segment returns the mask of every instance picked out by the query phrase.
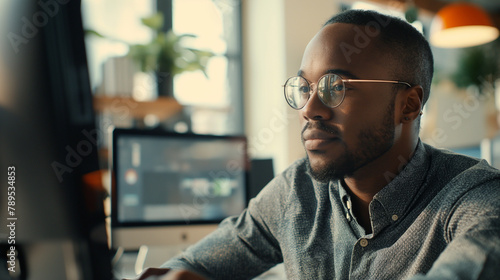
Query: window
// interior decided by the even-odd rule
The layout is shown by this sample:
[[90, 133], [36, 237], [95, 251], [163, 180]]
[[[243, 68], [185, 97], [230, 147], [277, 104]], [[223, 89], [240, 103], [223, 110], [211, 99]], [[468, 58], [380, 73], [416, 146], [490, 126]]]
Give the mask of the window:
[[174, 95], [181, 103], [193, 105], [192, 119], [193, 123], [193, 130], [202, 133], [243, 133], [243, 108], [241, 104], [242, 97], [240, 79], [241, 75], [240, 18], [240, 1], [226, 0], [172, 0], [172, 30], [178, 34], [193, 34], [198, 37], [188, 42], [189, 46], [212, 51], [217, 56], [210, 60], [207, 70], [208, 79], [200, 71], [194, 72], [185, 72], [175, 77], [174, 84]]
[[[167, 1], [119, 0], [82, 0], [82, 9], [85, 28], [96, 31], [106, 38], [89, 35], [86, 39], [91, 81], [95, 94], [111, 96], [121, 95], [132, 97], [134, 68], [122, 61], [128, 50], [128, 44], [144, 43], [152, 38], [151, 31], [141, 24], [140, 19], [159, 11], [164, 14], [166, 29], [171, 29], [177, 34], [194, 34], [196, 38], [185, 38], [182, 42], [187, 46], [211, 51], [216, 55], [209, 60], [206, 77], [201, 71], [184, 72], [175, 76], [173, 80], [173, 95], [177, 101], [183, 105], [183, 111], [189, 120], [190, 127], [194, 133], [211, 134], [244, 134], [241, 75], [241, 46], [240, 1], [234, 0], [171, 0]], [[112, 122], [114, 126], [135, 126], [136, 122], [124, 122], [115, 118]]]

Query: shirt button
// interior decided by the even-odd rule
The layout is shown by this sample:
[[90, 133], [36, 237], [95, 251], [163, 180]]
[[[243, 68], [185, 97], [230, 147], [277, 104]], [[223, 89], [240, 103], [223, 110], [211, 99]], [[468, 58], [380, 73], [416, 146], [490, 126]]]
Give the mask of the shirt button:
[[349, 200], [345, 203], [347, 204], [347, 208], [350, 209], [351, 209], [351, 201]]
[[368, 244], [368, 240], [366, 239], [362, 239], [360, 240], [360, 244], [362, 247], [366, 247]]
[[392, 215], [392, 219], [393, 221], [397, 221], [399, 217], [396, 215]]
[[351, 216], [348, 214], [346, 214], [346, 217], [349, 222], [351, 221]]

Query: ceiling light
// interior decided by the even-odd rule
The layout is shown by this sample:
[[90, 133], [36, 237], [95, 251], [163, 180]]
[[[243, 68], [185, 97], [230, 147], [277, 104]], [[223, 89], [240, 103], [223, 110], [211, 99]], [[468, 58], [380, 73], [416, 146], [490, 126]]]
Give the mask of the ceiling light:
[[499, 35], [499, 30], [493, 26], [491, 19], [483, 9], [476, 5], [469, 3], [452, 3], [440, 9], [432, 21], [430, 35], [430, 43], [437, 47], [448, 48], [459, 48], [475, 46], [490, 42], [496, 39]]

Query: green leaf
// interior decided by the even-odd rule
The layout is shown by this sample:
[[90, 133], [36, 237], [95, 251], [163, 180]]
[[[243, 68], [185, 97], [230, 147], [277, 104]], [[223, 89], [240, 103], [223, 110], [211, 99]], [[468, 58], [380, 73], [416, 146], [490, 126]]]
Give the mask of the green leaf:
[[95, 36], [101, 38], [105, 38], [105, 36], [104, 36], [98, 32], [94, 30], [87, 29], [83, 32], [85, 32], [85, 35], [90, 35]]
[[164, 21], [164, 17], [162, 13], [157, 13], [151, 16], [142, 18], [141, 21], [145, 26], [149, 27], [154, 30], [159, 30], [163, 27]]
[[151, 41], [145, 44], [129, 45], [129, 51], [128, 55], [135, 61], [142, 71], [153, 71], [166, 72], [172, 75], [178, 74], [187, 71], [192, 71], [201, 70], [207, 76], [205, 69], [209, 58], [214, 55], [212, 52], [185, 47], [181, 41], [186, 38], [194, 38], [198, 36], [191, 34], [176, 34], [171, 30], [162, 33], [161, 29], [165, 20], [160, 12], [155, 14], [141, 19], [142, 23], [146, 26], [156, 31]]

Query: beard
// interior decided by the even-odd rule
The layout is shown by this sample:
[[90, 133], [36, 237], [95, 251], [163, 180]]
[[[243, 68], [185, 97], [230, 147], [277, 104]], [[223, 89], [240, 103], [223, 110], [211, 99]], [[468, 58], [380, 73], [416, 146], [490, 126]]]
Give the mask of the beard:
[[[394, 124], [394, 102], [391, 102], [382, 121], [379, 125], [363, 129], [358, 134], [358, 142], [355, 150], [350, 150], [345, 142], [341, 142], [345, 148], [345, 152], [341, 154], [338, 158], [320, 166], [312, 166], [309, 156], [307, 158], [307, 164], [309, 172], [316, 181], [326, 183], [332, 180], [338, 180], [352, 175], [355, 171], [373, 161], [384, 154], [393, 146], [394, 142], [395, 129]], [[323, 122], [319, 121], [314, 123], [308, 122], [302, 131], [313, 127], [334, 134], [339, 135], [339, 130], [335, 127], [326, 126]]]

